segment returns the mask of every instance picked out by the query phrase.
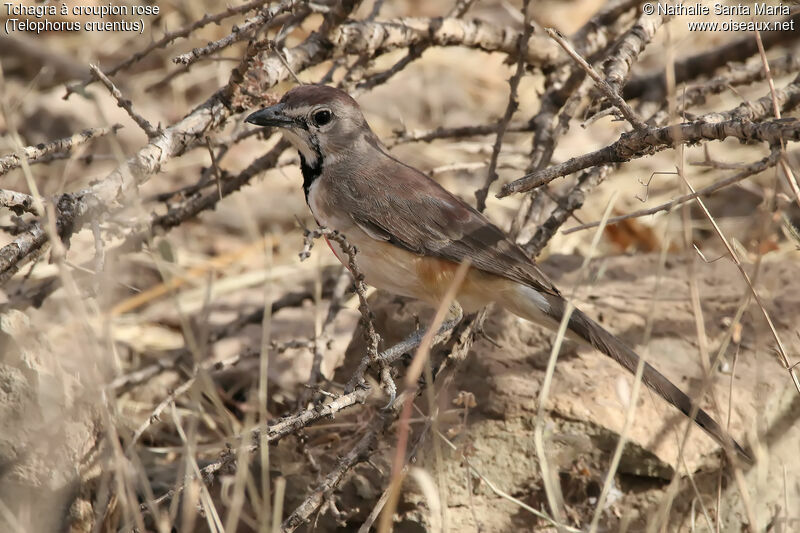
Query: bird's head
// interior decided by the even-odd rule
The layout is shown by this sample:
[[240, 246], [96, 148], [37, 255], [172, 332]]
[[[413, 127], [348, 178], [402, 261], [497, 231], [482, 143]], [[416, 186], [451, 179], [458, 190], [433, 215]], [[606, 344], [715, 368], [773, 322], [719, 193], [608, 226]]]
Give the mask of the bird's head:
[[328, 163], [368, 141], [374, 143], [374, 135], [368, 125], [356, 101], [345, 92], [337, 88], [321, 85], [302, 85], [294, 88], [285, 94], [279, 103], [255, 112], [248, 116], [244, 121], [260, 126], [281, 128], [286, 136], [299, 151], [307, 164], [313, 167], [321, 165], [323, 161]]

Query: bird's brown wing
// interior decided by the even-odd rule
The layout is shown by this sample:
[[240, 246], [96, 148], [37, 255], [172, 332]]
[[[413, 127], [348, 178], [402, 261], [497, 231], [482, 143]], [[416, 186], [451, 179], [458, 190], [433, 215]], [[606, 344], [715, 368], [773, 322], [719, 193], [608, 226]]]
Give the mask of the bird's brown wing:
[[489, 221], [486, 217], [419, 171], [387, 156], [383, 164], [361, 169], [359, 179], [347, 180], [347, 184], [331, 187], [339, 197], [340, 207], [346, 206], [354, 221], [369, 235], [420, 255], [431, 256], [459, 263], [468, 257], [475, 268], [525, 284], [543, 292], [558, 295], [558, 291], [540, 268], [500, 229]]

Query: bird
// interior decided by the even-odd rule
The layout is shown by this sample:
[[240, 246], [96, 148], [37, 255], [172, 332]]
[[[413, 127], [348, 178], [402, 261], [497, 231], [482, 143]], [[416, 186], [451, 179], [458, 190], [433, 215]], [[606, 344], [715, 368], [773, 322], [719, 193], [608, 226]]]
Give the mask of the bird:
[[[305, 199], [318, 225], [341, 233], [357, 250], [358, 267], [368, 285], [437, 306], [443, 299], [462, 261], [470, 265], [455, 298], [465, 313], [475, 312], [491, 302], [526, 320], [556, 331], [567, 309], [567, 300], [539, 266], [502, 230], [487, 217], [422, 172], [391, 155], [371, 129], [358, 104], [345, 90], [321, 84], [304, 84], [288, 90], [277, 103], [251, 113], [244, 121], [258, 126], [278, 128], [299, 153]], [[753, 459], [706, 411], [693, 405], [691, 398], [649, 363], [644, 363], [642, 382], [689, 418], [726, 449], [732, 449], [749, 464]], [[592, 346], [635, 375], [640, 358], [635, 351], [580, 310], [574, 307], [567, 324], [569, 336]], [[348, 259], [339, 244], [328, 242], [336, 257], [347, 266]]]

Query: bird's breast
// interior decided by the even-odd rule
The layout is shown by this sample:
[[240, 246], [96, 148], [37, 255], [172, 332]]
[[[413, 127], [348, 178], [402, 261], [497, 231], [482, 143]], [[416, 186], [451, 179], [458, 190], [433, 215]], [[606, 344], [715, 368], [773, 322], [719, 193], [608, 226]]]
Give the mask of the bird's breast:
[[317, 178], [310, 183], [307, 188], [306, 200], [310, 210], [316, 221], [322, 227], [339, 230], [343, 232], [344, 228], [341, 227], [344, 222], [325, 200], [326, 196], [325, 191], [325, 181], [321, 178]]

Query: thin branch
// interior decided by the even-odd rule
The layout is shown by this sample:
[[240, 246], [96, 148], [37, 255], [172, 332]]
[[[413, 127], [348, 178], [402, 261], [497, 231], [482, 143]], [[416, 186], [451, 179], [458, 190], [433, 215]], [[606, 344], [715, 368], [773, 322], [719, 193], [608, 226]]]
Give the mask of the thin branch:
[[[303, 410], [240, 437], [250, 437], [254, 443], [247, 446], [246, 451], [252, 453], [258, 450], [261, 442], [273, 443], [288, 435], [292, 434], [319, 420], [334, 417], [337, 413], [350, 407], [364, 403], [370, 395], [370, 390], [365, 387], [356, 387], [354, 390], [332, 399], [327, 403]], [[206, 484], [210, 484], [220, 475], [230, 470], [235, 465], [236, 455], [229, 450], [224, 452], [219, 460], [208, 465], [201, 470], [202, 481]], [[394, 360], [420, 344], [422, 336], [415, 334], [379, 354], [381, 359], [388, 362]], [[447, 360], [462, 361], [472, 342], [472, 329], [468, 328], [460, 343], [453, 351], [450, 358], [444, 360], [443, 365], [447, 365]], [[184, 484], [168, 492], [151, 502], [154, 505], [168, 502], [185, 489], [186, 485], [195, 476], [187, 476]], [[445, 323], [433, 339], [432, 343], [438, 343], [442, 340], [441, 332], [446, 327], [452, 328], [455, 324], [450, 321]], [[141, 507], [143, 511], [149, 510], [149, 505], [146, 501]], [[391, 416], [385, 419], [391, 421]]]
[[[613, 28], [622, 16], [636, 8], [638, 9], [643, 0], [610, 0], [580, 28], [571, 36], [571, 40], [581, 55], [589, 57], [604, 49], [608, 46], [608, 36], [613, 33]], [[564, 58], [564, 65], [568, 62], [569, 58]]]
[[[341, 411], [355, 405], [363, 404], [369, 396], [370, 390], [360, 388], [350, 393], [339, 397], [321, 406], [314, 406], [277, 421], [262, 429], [257, 429], [239, 437], [252, 438], [254, 443], [273, 443], [321, 419], [333, 417]], [[227, 472], [236, 465], [236, 455], [228, 450], [223, 452], [221, 458], [201, 469], [200, 473], [203, 481], [207, 485], [212, 483], [218, 476]], [[151, 503], [155, 505], [168, 502], [185, 490], [186, 483], [197, 478], [188, 475], [184, 484], [168, 492], [157, 498]], [[251, 444], [246, 447], [246, 452], [251, 453], [258, 450], [260, 444]], [[149, 511], [148, 503], [143, 503], [142, 511]]]
[[28, 164], [32, 164], [47, 161], [51, 157], [69, 152], [74, 148], [90, 141], [116, 132], [123, 127], [119, 124], [115, 124], [109, 127], [93, 128], [87, 129], [73, 135], [38, 145], [25, 147], [15, 153], [0, 157], [0, 176], [22, 165], [22, 159], [26, 160]]
[[113, 83], [97, 66], [92, 64], [89, 68], [93, 76], [104, 84], [108, 90], [115, 99], [119, 107], [123, 108], [134, 121], [146, 134], [149, 139], [153, 139], [160, 134], [160, 128], [155, 128], [143, 117], [134, 111], [132, 105], [131, 101], [124, 98], [119, 90]]
[[[567, 58], [568, 63], [564, 63], [563, 68], [553, 70], [546, 78], [544, 84], [546, 90], [540, 101], [539, 112], [528, 122], [534, 132], [529, 164], [526, 172], [540, 171], [550, 163], [558, 140], [569, 129], [570, 121], [574, 118], [588, 93], [590, 87], [585, 81], [585, 72], [578, 68], [574, 68], [573, 61]], [[579, 53], [593, 62], [599, 61], [607, 55], [610, 45], [609, 40], [617, 31], [618, 21], [628, 12], [639, 6], [640, 2], [625, 0], [611, 0], [573, 35], [571, 40]], [[545, 188], [524, 199], [512, 224], [512, 233], [517, 235], [537, 211], [542, 210], [550, 195], [549, 191]]]
[[484, 185], [474, 193], [477, 201], [476, 210], [483, 212], [486, 206], [486, 200], [489, 188], [499, 177], [497, 173], [497, 164], [502, 145], [505, 132], [519, 106], [519, 102], [517, 94], [520, 82], [525, 72], [524, 49], [533, 31], [533, 27], [530, 20], [529, 0], [523, 0], [522, 10], [524, 20], [523, 25], [524, 27], [518, 38], [518, 50], [516, 70], [509, 81], [509, 97], [505, 112], [498, 125], [494, 144]]
[[[387, 81], [396, 74], [421, 57], [424, 52], [434, 44], [429, 41], [419, 43], [415, 43], [408, 47], [408, 53], [388, 69], [370, 76], [356, 85], [357, 91], [367, 91]], [[476, 0], [457, 0], [453, 7], [447, 15], [447, 17], [452, 17], [459, 18], [463, 17]], [[361, 63], [367, 63], [368, 54], [363, 53], [359, 57], [364, 58]], [[365, 20], [373, 21], [375, 17], [370, 16]], [[376, 2], [376, 8], [379, 8]]]
[[367, 287], [364, 281], [364, 277], [358, 267], [357, 260], [357, 249], [349, 243], [344, 235], [337, 231], [324, 228], [319, 228], [314, 230], [305, 230], [304, 235], [305, 243], [300, 255], [301, 260], [307, 259], [315, 239], [323, 237], [329, 242], [333, 241], [347, 257], [347, 267], [350, 271], [355, 281], [355, 290], [359, 300], [359, 311], [361, 315], [367, 342], [367, 356], [372, 364], [377, 364], [380, 372], [381, 384], [393, 402], [396, 395], [396, 386], [391, 377], [389, 364], [379, 356], [378, 350], [381, 339], [374, 327], [375, 318], [369, 307], [366, 294]]
[[[158, 135], [123, 164], [97, 183], [79, 191], [62, 195], [57, 202], [59, 217], [57, 224], [62, 239], [68, 239], [74, 232], [79, 230], [87, 218], [103, 216], [115, 206], [118, 198], [146, 181], [170, 159], [203, 142], [208, 133], [221, 127], [233, 113], [232, 94], [236, 84], [229, 83], [175, 124], [163, 129]], [[36, 223], [0, 250], [0, 285], [10, 278], [36, 253], [47, 243], [48, 236], [41, 224]], [[323, 43], [320, 34], [325, 35], [345, 17], [348, 12], [337, 10], [335, 14], [327, 15], [319, 29], [297, 46], [287, 51], [286, 58], [296, 71], [329, 58], [330, 48]], [[271, 87], [290, 75], [279, 59], [269, 57], [260, 62], [258, 72], [260, 86]], [[242, 77], [244, 73], [236, 71], [231, 75], [231, 82]], [[343, 5], [354, 7], [350, 0]]]
[[[395, 131], [395, 136], [386, 145], [392, 147], [401, 144], [416, 142], [429, 142], [440, 139], [456, 138], [489, 135], [497, 132], [498, 128], [499, 122], [486, 124], [469, 126], [449, 127], [441, 127], [429, 130], [411, 131]], [[532, 130], [532, 126], [528, 123], [511, 123], [506, 128], [506, 132], [526, 132]]]
[[565, 38], [552, 28], [547, 28], [546, 31], [550, 37], [558, 43], [567, 53], [592, 79], [603, 93], [617, 108], [635, 130], [643, 130], [647, 128], [646, 124], [641, 120], [636, 113], [614, 89], [606, 80], [602, 78], [588, 62], [575, 51], [571, 44], [567, 42]]
[[[761, 63], [753, 63], [742, 67], [732, 69], [730, 73], [716, 77], [703, 83], [689, 86], [679, 94], [681, 110], [685, 109], [690, 106], [705, 103], [705, 95], [718, 94], [737, 86], [750, 84], [765, 79], [765, 71]], [[800, 54], [788, 54], [779, 58], [770, 60], [770, 67], [775, 76], [800, 71]]]
[[[578, 209], [582, 206], [589, 192], [602, 182], [611, 170], [612, 165], [602, 165], [582, 172], [578, 179], [576, 184], [570, 191], [568, 195], [555, 205], [547, 220], [538, 226], [534, 235], [523, 246], [526, 252], [532, 257], [536, 257], [567, 219]], [[614, 219], [609, 219], [608, 224], [611, 224]]]
[[[102, 71], [107, 76], [112, 76], [141, 60], [157, 49], [165, 47], [175, 40], [186, 37], [195, 31], [210, 24], [218, 24], [223, 20], [232, 16], [248, 12], [271, 0], [253, 0], [240, 6], [229, 6], [224, 11], [214, 14], [208, 14], [189, 25], [175, 31], [167, 32], [158, 40], [107, 70]], [[73, 93], [85, 88], [94, 80], [90, 78], [80, 83], [67, 86], [67, 91], [64, 97], [65, 100]]]
[[615, 95], [619, 94], [629, 75], [631, 67], [637, 60], [641, 53], [653, 38], [665, 20], [665, 16], [642, 14], [631, 28], [619, 39], [611, 56], [605, 63], [604, 70], [608, 84]]
[[216, 41], [212, 42], [201, 48], [196, 48], [189, 52], [173, 58], [173, 62], [187, 66], [192, 64], [201, 58], [219, 51], [227, 47], [236, 42], [250, 38], [254, 31], [268, 23], [277, 15], [284, 12], [292, 10], [298, 4], [299, 0], [285, 0], [277, 5], [263, 9], [255, 16], [247, 20], [240, 26], [234, 26], [232, 33], [225, 37]]
[[[579, 177], [576, 184], [568, 193], [557, 199], [547, 219], [541, 224], [537, 224], [535, 233], [524, 246], [527, 252], [533, 256], [537, 256], [559, 228], [576, 210], [580, 208], [589, 192], [602, 182], [612, 169], [612, 165], [603, 165], [583, 172]], [[642, 14], [634, 26], [625, 32], [614, 44], [614, 51], [604, 62], [604, 71], [609, 85], [617, 95], [627, 77], [631, 67], [645, 47], [650, 42], [663, 21], [662, 16], [654, 17]], [[569, 120], [573, 117], [578, 100], [583, 98], [585, 84], [565, 103], [559, 117], [557, 128], [561, 131], [566, 131]], [[550, 142], [539, 150], [547, 150], [539, 153], [549, 162], [554, 146], [554, 135]], [[560, 133], [557, 129], [554, 134]]]
[[41, 214], [36, 208], [36, 203], [34, 199], [31, 195], [11, 190], [0, 189], [0, 208], [5, 208], [14, 212], [15, 214], [20, 215], [27, 212], [39, 217]]
[[[187, 348], [181, 348], [170, 352], [165, 356], [158, 359], [153, 363], [142, 367], [116, 378], [106, 386], [110, 389], [119, 389], [124, 390], [144, 382], [162, 372], [174, 369], [191, 358], [191, 351]], [[252, 312], [238, 316], [227, 323], [211, 328], [208, 334], [207, 343], [212, 344], [224, 339], [232, 337], [248, 325], [261, 324], [264, 314], [264, 307], [260, 308]], [[300, 307], [304, 302], [313, 298], [313, 294], [309, 291], [290, 292], [273, 302], [269, 313], [274, 314], [285, 308]], [[324, 283], [323, 288], [323, 297], [329, 296], [332, 288], [332, 283]]]
[[428, 49], [429, 45], [412, 44], [409, 48], [407, 54], [388, 69], [370, 76], [356, 85], [357, 91], [368, 91], [379, 85], [383, 84], [396, 74], [421, 57], [424, 51]]
[[[288, 29], [294, 28], [305, 20], [312, 13], [304, 1], [294, 12], [276, 16], [260, 28], [261, 32], [277, 27]], [[169, 86], [174, 79], [189, 72], [194, 64], [186, 65], [181, 64], [156, 82], [152, 83], [145, 88], [145, 92], [152, 92]], [[243, 40], [248, 36], [243, 36]]]
[[[669, 211], [683, 204], [696, 198], [709, 195], [721, 189], [760, 173], [776, 165], [781, 157], [781, 150], [773, 150], [768, 157], [744, 167], [742, 171], [728, 178], [716, 182], [695, 192], [687, 194], [651, 208], [640, 210], [624, 215], [608, 218], [607, 225], [615, 224], [625, 220], [651, 215], [663, 211]], [[564, 230], [563, 235], [599, 226], [600, 221], [585, 224]]]
[[[463, 20], [455, 17], [421, 18], [408, 17], [383, 21], [361, 21], [344, 23], [331, 33], [330, 40], [339, 53], [373, 55], [420, 44], [443, 47], [450, 46], [460, 46], [479, 49], [488, 52], [501, 52], [513, 56], [517, 54], [517, 38], [518, 32], [506, 27], [479, 20]], [[533, 34], [525, 47], [524, 59], [528, 65], [542, 68], [551, 66], [560, 59], [561, 55], [557, 47], [545, 37]]]
[[[377, 357], [385, 364], [390, 364], [407, 354], [421, 343], [427, 332], [426, 330], [416, 332], [389, 348], [381, 352]], [[436, 344], [443, 341], [449, 334], [459, 323], [463, 317], [461, 314], [457, 314], [445, 321], [433, 337], [432, 344]], [[363, 381], [363, 376], [371, 361], [366, 355], [361, 361], [358, 367], [351, 378], [345, 386], [345, 391], [349, 391], [359, 386]]]
[[339, 459], [335, 467], [309, 495], [289, 516], [282, 524], [281, 530], [285, 532], [291, 532], [303, 525], [322, 504], [327, 496], [341, 483], [345, 475], [357, 464], [367, 459], [371, 454], [376, 446], [378, 437], [387, 429], [394, 417], [386, 415], [377, 415], [365, 433], [350, 451]]
[[[159, 420], [164, 410], [176, 401], [176, 399], [186, 393], [194, 384], [202, 372], [218, 372], [232, 368], [247, 359], [260, 357], [260, 349], [251, 349], [220, 361], [205, 362], [193, 372], [191, 376], [162, 400], [151, 412], [144, 422], [139, 425], [128, 443], [127, 448], [129, 452], [149, 427]], [[280, 344], [274, 341], [270, 343], [269, 349], [278, 354], [283, 353], [291, 349], [311, 348], [311, 342], [292, 340]]]
[[673, 147], [676, 139], [685, 144], [693, 144], [706, 140], [723, 140], [731, 136], [742, 141], [762, 141], [771, 145], [784, 141], [800, 141], [800, 120], [787, 118], [756, 123], [748, 122], [737, 119], [717, 123], [695, 122], [631, 132], [623, 135], [619, 140], [604, 148], [569, 160], [538, 172], [534, 172], [504, 186], [497, 196], [501, 198], [514, 193], [523, 192], [539, 187], [557, 178], [594, 166], [622, 162], [652, 154]]

